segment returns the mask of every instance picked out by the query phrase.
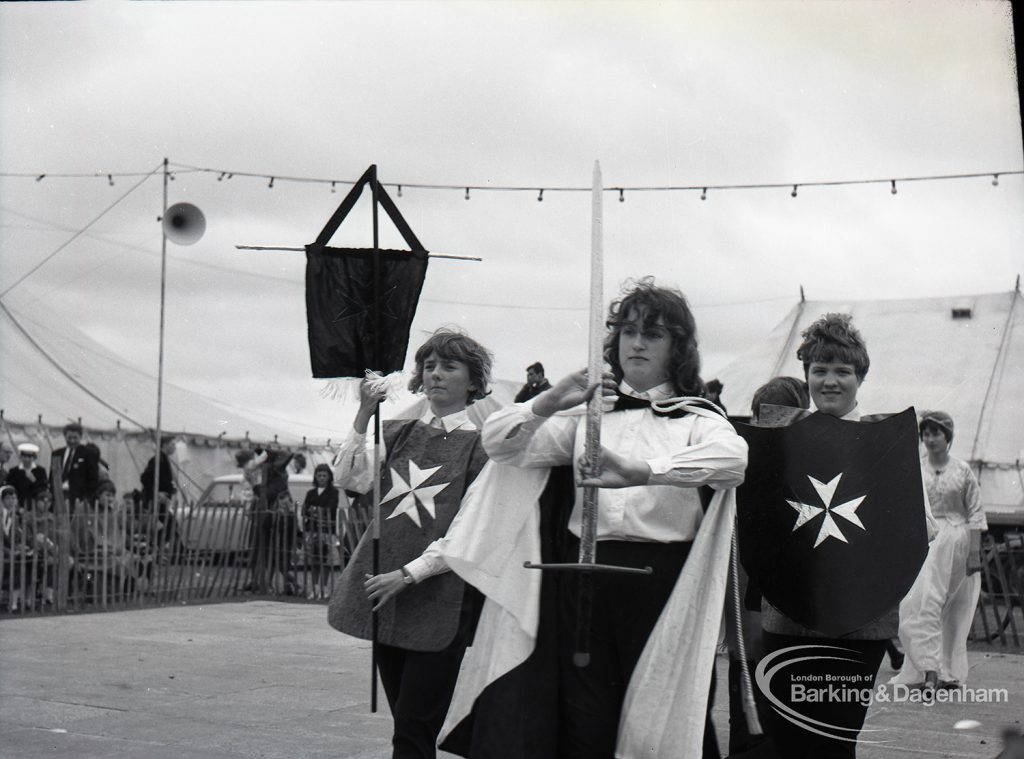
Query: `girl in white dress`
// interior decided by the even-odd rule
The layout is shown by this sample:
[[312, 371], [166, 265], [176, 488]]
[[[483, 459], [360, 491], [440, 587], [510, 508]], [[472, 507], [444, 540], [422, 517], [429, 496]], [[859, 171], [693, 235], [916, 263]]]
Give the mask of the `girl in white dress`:
[[968, 671], [966, 646], [980, 592], [981, 534], [987, 527], [984, 511], [980, 502], [978, 482], [968, 463], [949, 455], [954, 429], [953, 419], [943, 411], [924, 411], [919, 425], [920, 437], [928, 455], [921, 462], [932, 513], [938, 524], [938, 534], [929, 547], [928, 555], [915, 583], [901, 604], [899, 636], [906, 655], [903, 666], [891, 682], [909, 684], [923, 683], [925, 688], [957, 688], [965, 683]]

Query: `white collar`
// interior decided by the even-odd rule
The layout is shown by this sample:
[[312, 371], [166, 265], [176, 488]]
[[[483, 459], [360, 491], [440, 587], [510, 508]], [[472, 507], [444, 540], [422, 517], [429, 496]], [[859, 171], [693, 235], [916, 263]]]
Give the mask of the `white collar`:
[[674, 397], [675, 393], [673, 385], [669, 382], [665, 382], [646, 391], [641, 392], [634, 389], [624, 380], [620, 382], [619, 389], [623, 394], [642, 399], [658, 401]]
[[475, 431], [476, 428], [469, 418], [467, 408], [441, 417], [436, 417], [432, 411], [429, 408], [419, 420], [428, 426], [430, 426], [434, 419], [439, 419], [446, 433], [450, 433], [456, 429], [462, 428], [468, 431]]
[[[836, 418], [849, 421], [860, 421], [861, 417], [861, 411], [858, 403], [855, 403], [853, 408], [845, 414]], [[820, 413], [825, 413], [821, 411], [815, 406], [814, 410]]]
[[844, 420], [853, 421], [860, 421], [861, 417], [861, 412], [859, 406], [856, 402], [855, 405], [848, 413], [839, 418]]

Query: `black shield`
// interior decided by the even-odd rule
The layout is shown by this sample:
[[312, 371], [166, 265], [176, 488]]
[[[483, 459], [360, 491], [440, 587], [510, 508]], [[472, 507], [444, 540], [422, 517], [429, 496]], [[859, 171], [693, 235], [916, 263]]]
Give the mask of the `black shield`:
[[771, 604], [801, 625], [834, 637], [856, 630], [894, 608], [909, 590], [927, 554], [927, 534], [915, 412], [913, 408], [876, 422], [852, 422], [816, 412], [789, 426], [772, 428], [735, 425], [750, 447], [745, 481], [737, 490], [740, 556], [743, 566]]

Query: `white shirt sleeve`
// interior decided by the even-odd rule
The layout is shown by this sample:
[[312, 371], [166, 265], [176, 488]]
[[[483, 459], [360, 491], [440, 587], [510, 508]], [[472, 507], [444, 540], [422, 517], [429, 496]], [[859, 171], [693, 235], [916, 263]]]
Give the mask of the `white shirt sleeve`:
[[442, 556], [442, 551], [447, 543], [447, 537], [442, 537], [430, 543], [419, 557], [406, 564], [404, 568], [416, 583], [435, 575], [450, 571]]
[[652, 473], [647, 485], [669, 485], [679, 487], [692, 487], [708, 485], [717, 490], [736, 487], [742, 483], [747, 464], [748, 448], [746, 442], [725, 419], [698, 416], [694, 420], [690, 440], [690, 445], [672, 454], [646, 461]]
[[[363, 493], [369, 492], [373, 486], [373, 441], [367, 439], [367, 435], [352, 430], [333, 459], [332, 466], [335, 482], [340, 489]], [[386, 458], [386, 450], [382, 439], [380, 457], [382, 465]]]
[[980, 499], [980, 488], [979, 483], [973, 471], [968, 468], [964, 485], [964, 502], [969, 529], [986, 531], [988, 527], [984, 508]]
[[923, 495], [923, 499], [926, 527], [927, 539], [930, 544], [938, 534], [938, 525], [934, 517], [930, 504], [930, 500], [925, 482], [924, 472], [921, 472], [921, 483]]
[[482, 431], [482, 444], [489, 457], [496, 462], [527, 468], [547, 467], [572, 463], [576, 429], [580, 416], [554, 415], [550, 417], [543, 417], [533, 414], [531, 402], [509, 406], [494, 413], [485, 422]]

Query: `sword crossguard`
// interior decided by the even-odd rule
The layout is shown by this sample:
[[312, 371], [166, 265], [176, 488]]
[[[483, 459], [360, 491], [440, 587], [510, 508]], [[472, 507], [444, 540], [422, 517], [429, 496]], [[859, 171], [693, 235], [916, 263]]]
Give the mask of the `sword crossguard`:
[[537, 569], [545, 571], [569, 571], [586, 573], [587, 572], [614, 572], [631, 574], [650, 575], [654, 573], [651, 566], [639, 567], [627, 567], [612, 565], [573, 562], [569, 563], [536, 563], [528, 561], [522, 566], [529, 569]]

